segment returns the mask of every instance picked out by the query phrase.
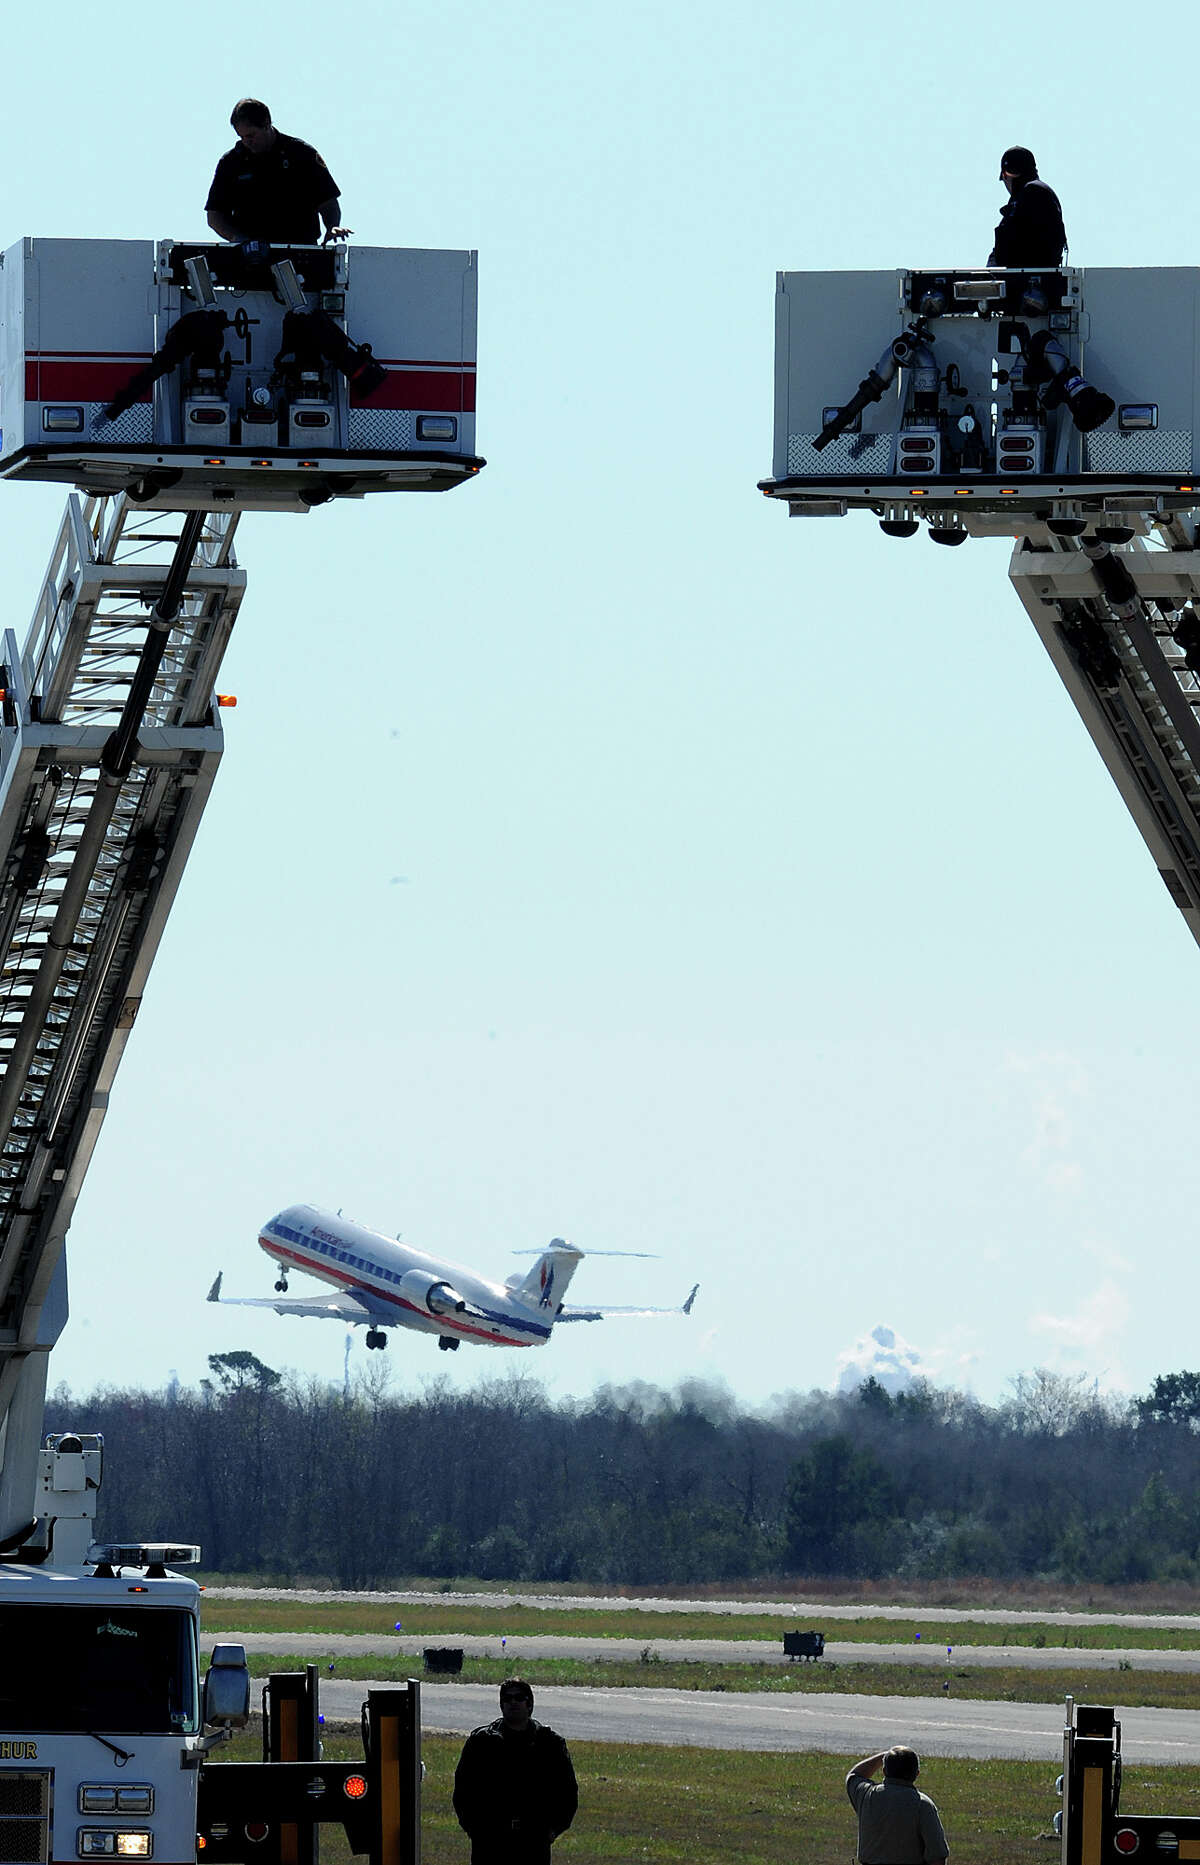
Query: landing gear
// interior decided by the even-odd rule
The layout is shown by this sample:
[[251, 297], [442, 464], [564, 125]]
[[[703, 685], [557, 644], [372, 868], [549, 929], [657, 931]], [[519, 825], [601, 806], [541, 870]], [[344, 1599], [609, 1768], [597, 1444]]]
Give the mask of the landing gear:
[[385, 1331], [373, 1327], [368, 1330], [365, 1339], [367, 1349], [385, 1349], [387, 1345], [387, 1335]]
[[281, 1276], [274, 1285], [276, 1292], [284, 1294], [288, 1291], [288, 1284], [286, 1276]]
[[440, 1336], [438, 1339], [438, 1346], [441, 1351], [457, 1351], [460, 1343], [457, 1338]]

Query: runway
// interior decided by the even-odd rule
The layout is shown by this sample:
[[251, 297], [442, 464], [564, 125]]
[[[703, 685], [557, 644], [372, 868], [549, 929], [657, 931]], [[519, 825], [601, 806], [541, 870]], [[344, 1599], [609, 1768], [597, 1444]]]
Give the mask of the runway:
[[[1050, 1786], [1061, 1765], [1064, 1711], [1058, 1706], [833, 1695], [792, 1697], [758, 1694], [546, 1687], [537, 1689], [535, 1714], [571, 1740], [792, 1752], [826, 1752], [856, 1758], [902, 1740], [926, 1755], [1046, 1761]], [[1125, 1763], [1200, 1765], [1200, 1713], [1159, 1710], [1121, 1711]], [[461, 1734], [499, 1714], [496, 1687], [421, 1683], [422, 1719], [425, 1731]], [[326, 1719], [357, 1721], [367, 1683], [322, 1680], [321, 1703]]]

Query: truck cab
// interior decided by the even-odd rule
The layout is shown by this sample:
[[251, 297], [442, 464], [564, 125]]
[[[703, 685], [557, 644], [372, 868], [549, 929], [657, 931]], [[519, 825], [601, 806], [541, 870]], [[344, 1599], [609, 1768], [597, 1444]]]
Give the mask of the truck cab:
[[[159, 1559], [128, 1569], [99, 1558], [85, 1568], [64, 1571], [10, 1564], [0, 1570], [0, 1646], [6, 1658], [0, 1672], [0, 1855], [15, 1865], [40, 1865], [85, 1859], [153, 1859], [161, 1865], [179, 1865], [196, 1857], [195, 1777], [180, 1774], [200, 1761], [201, 1711], [197, 1637], [199, 1589], [194, 1582], [165, 1572]], [[129, 1549], [124, 1554], [186, 1556], [190, 1549]], [[185, 1779], [192, 1780], [192, 1792], [179, 1792]]]

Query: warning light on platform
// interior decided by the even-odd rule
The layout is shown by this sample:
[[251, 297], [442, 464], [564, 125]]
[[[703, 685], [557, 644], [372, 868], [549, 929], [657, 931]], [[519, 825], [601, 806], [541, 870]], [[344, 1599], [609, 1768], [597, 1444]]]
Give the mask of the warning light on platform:
[[354, 1800], [359, 1800], [367, 1794], [367, 1782], [365, 1777], [360, 1774], [353, 1774], [347, 1777], [343, 1785], [343, 1790], [347, 1798]]
[[219, 708], [233, 708], [237, 706], [238, 702], [237, 697], [231, 694], [223, 694], [217, 693], [216, 698], [217, 704]]
[[1114, 1849], [1121, 1854], [1130, 1855], [1138, 1849], [1140, 1841], [1136, 1830], [1129, 1828], [1122, 1828], [1115, 1833], [1113, 1841]]
[[260, 1843], [267, 1838], [270, 1829], [268, 1823], [263, 1821], [252, 1821], [246, 1823], [243, 1829], [246, 1839], [252, 1843]]

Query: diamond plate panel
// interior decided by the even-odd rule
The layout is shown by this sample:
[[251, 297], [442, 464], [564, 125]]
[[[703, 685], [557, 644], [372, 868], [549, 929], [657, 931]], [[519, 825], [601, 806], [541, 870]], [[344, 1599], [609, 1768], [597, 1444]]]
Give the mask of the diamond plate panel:
[[823, 450], [817, 451], [814, 446], [815, 435], [788, 435], [788, 473], [821, 478], [848, 473], [889, 477], [892, 469], [894, 437], [891, 433], [878, 435], [865, 433], [840, 435]]
[[413, 413], [409, 410], [355, 408], [349, 409], [348, 440], [350, 448], [386, 452], [408, 450], [413, 446]]
[[1190, 473], [1192, 469], [1192, 437], [1189, 431], [1160, 430], [1122, 432], [1118, 429], [1097, 430], [1084, 437], [1086, 471], [1111, 475], [1125, 473]]
[[100, 419], [104, 404], [96, 403], [85, 403], [86, 435], [88, 439], [116, 446], [152, 444], [154, 440], [153, 423], [153, 403], [136, 403], [113, 421], [104, 421]]

